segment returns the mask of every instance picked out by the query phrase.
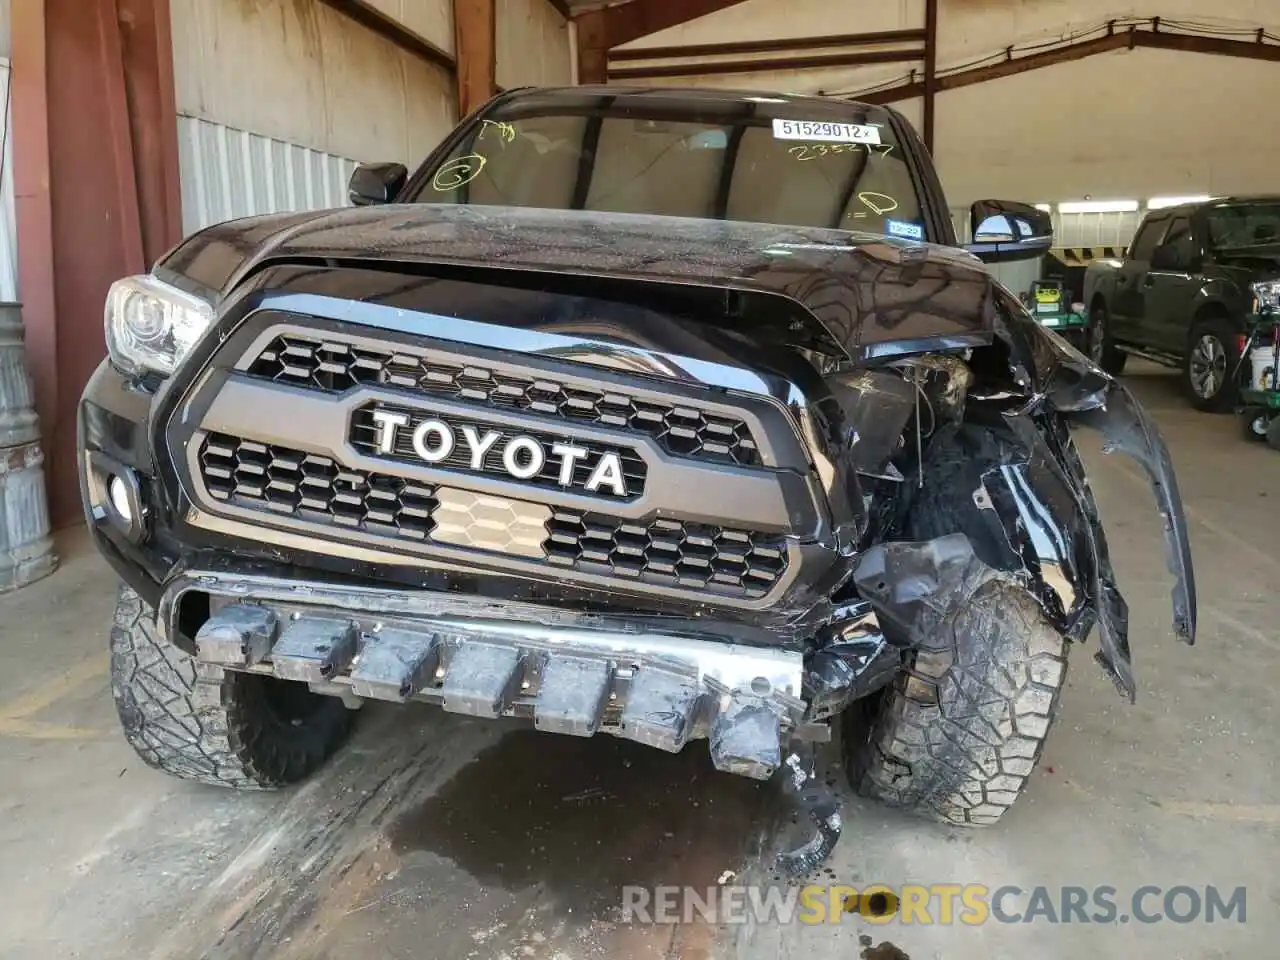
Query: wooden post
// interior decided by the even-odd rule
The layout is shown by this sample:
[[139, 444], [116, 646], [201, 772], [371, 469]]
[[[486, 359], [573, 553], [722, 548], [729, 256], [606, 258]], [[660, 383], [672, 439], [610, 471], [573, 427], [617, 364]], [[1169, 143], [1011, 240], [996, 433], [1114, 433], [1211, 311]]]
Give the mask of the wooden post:
[[488, 101], [496, 92], [496, 21], [495, 0], [454, 0], [455, 52], [459, 121]]
[[117, 0], [123, 66], [144, 261], [147, 268], [182, 238], [181, 195], [169, 0]]
[[607, 82], [609, 39], [604, 9], [587, 13], [575, 19], [577, 44], [578, 72], [578, 83], [585, 85], [603, 84]]
[[598, 84], [607, 82], [609, 49], [734, 5], [744, 0], [633, 0], [588, 12], [576, 18], [579, 84]]

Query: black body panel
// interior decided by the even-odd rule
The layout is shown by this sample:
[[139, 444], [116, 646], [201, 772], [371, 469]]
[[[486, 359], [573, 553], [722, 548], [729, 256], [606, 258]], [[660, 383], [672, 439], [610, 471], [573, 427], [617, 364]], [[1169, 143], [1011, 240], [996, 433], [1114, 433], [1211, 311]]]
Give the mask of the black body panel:
[[[469, 279], [500, 287], [529, 287], [595, 295], [624, 304], [699, 303], [722, 304], [737, 294], [747, 299], [777, 298], [770, 309], [746, 309], [746, 317], [722, 332], [728, 338], [748, 338], [769, 344], [794, 343], [858, 359], [990, 343], [992, 332], [991, 301], [993, 280], [979, 261], [962, 251], [879, 236], [824, 229], [630, 215], [448, 205], [413, 204], [237, 221], [212, 227], [188, 240], [157, 271], [165, 280], [177, 276], [224, 297], [265, 264], [290, 263], [372, 266], [439, 279]], [[507, 305], [488, 288], [478, 302], [461, 298], [453, 304], [459, 316], [484, 320]], [[624, 336], [629, 343], [645, 333], [631, 324], [617, 323], [578, 317], [593, 332]], [[508, 316], [506, 323], [546, 328], [546, 320], [525, 314]], [[682, 352], [669, 340], [652, 344], [658, 349]], [[344, 296], [360, 296], [358, 283]]]

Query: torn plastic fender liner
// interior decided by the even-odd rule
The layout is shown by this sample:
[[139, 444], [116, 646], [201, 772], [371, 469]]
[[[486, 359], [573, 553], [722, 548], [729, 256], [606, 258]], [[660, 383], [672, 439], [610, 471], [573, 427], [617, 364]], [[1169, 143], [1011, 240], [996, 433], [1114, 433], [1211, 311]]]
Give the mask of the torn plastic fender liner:
[[1035, 596], [1049, 620], [1071, 640], [1082, 642], [1096, 623], [1100, 624], [1100, 663], [1122, 692], [1132, 700], [1135, 689], [1127, 638], [1128, 610], [1116, 586], [1106, 540], [1066, 419], [1056, 414], [1002, 409], [998, 403], [980, 400], [970, 404], [971, 421], [944, 426], [931, 443], [924, 466], [924, 485], [912, 502], [903, 529], [907, 541], [926, 542], [960, 529], [968, 536], [975, 555], [987, 566], [1017, 580]]
[[[1049, 614], [1073, 641], [1082, 641], [1096, 621], [1100, 646], [1095, 658], [1129, 701], [1136, 699], [1136, 685], [1128, 636], [1129, 609], [1118, 587], [1097, 505], [1067, 427], [1083, 423], [1103, 430], [1109, 453], [1116, 448], [1109, 437], [1122, 436], [1124, 449], [1136, 458], [1153, 478], [1159, 510], [1165, 522], [1166, 551], [1174, 578], [1174, 627], [1181, 639], [1192, 641], [1182, 628], [1187, 623], [1194, 634], [1194, 583], [1182, 509], [1165, 446], [1148, 421], [1143, 433], [1144, 415], [1125, 387], [1112, 381], [1107, 406], [1068, 414], [1006, 413], [1006, 421], [1030, 454], [1035, 471], [1027, 474], [1028, 485], [1010, 484], [1010, 490], [1021, 487], [1013, 506], [995, 512], [1005, 521], [1018, 521], [1008, 530], [1011, 538], [1022, 536], [1029, 572], [1041, 581], [1037, 594], [1043, 597], [1047, 571], [1066, 575], [1078, 593], [1076, 604], [1065, 620]], [[1068, 561], [1054, 571], [1054, 558], [1059, 552], [1051, 532], [1056, 529], [1070, 549], [1061, 555]], [[1054, 522], [1035, 525], [1042, 509]], [[1001, 480], [1011, 477], [1010, 471], [1001, 471]]]
[[1099, 650], [1095, 658], [1125, 696], [1132, 701], [1137, 695], [1128, 640], [1128, 608], [1117, 586], [1106, 539], [1092, 491], [1064, 420], [1060, 418], [1035, 420], [1025, 415], [1010, 415], [1007, 421], [1027, 447], [1038, 452], [1038, 458], [1057, 484], [1073, 498], [1073, 518], [1070, 527], [1077, 550], [1076, 568], [1081, 601], [1077, 616], [1066, 624], [1066, 634], [1075, 642], [1083, 641], [1096, 621], [1099, 628]]
[[924, 483], [911, 501], [903, 529], [906, 540], [925, 541], [962, 529], [970, 537], [976, 554], [992, 568], [1023, 576], [1049, 617], [1063, 631], [1078, 638], [1087, 632], [1091, 619], [1077, 637], [1078, 625], [1085, 617], [1093, 586], [1095, 562], [1094, 533], [1081, 507], [1078, 485], [1061, 467], [1057, 453], [1040, 433], [1052, 427], [1042, 418], [1002, 411], [997, 405], [980, 401], [971, 404], [972, 420], [942, 426], [931, 440], [922, 469]]

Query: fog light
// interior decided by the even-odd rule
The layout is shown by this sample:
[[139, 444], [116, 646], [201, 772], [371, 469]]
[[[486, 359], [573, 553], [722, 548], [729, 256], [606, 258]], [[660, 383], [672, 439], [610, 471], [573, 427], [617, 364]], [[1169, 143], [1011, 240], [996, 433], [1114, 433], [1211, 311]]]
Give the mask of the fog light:
[[139, 476], [128, 466], [98, 451], [87, 451], [85, 465], [90, 512], [95, 522], [107, 524], [133, 543], [142, 543], [148, 536], [148, 513]]
[[113, 508], [126, 523], [132, 524], [134, 520], [132, 505], [130, 501], [129, 492], [124, 481], [117, 475], [112, 475], [108, 482], [108, 495]]

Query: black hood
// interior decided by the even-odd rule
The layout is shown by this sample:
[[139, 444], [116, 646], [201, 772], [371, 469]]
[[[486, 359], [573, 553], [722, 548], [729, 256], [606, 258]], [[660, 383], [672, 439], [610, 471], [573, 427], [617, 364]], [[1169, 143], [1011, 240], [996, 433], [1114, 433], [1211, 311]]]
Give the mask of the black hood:
[[1221, 264], [1258, 274], [1252, 279], [1259, 280], [1280, 278], [1280, 242], [1267, 244], [1259, 244], [1245, 248], [1217, 251], [1214, 256]]
[[413, 204], [256, 218], [216, 225], [188, 239], [162, 262], [157, 272], [176, 274], [224, 296], [260, 267], [283, 262], [442, 266], [534, 273], [604, 277], [622, 281], [710, 287], [767, 294], [790, 299], [844, 351], [856, 359], [919, 341], [965, 346], [990, 341], [994, 327], [993, 280], [978, 260], [960, 250], [879, 236], [818, 228], [624, 214], [474, 206]]

